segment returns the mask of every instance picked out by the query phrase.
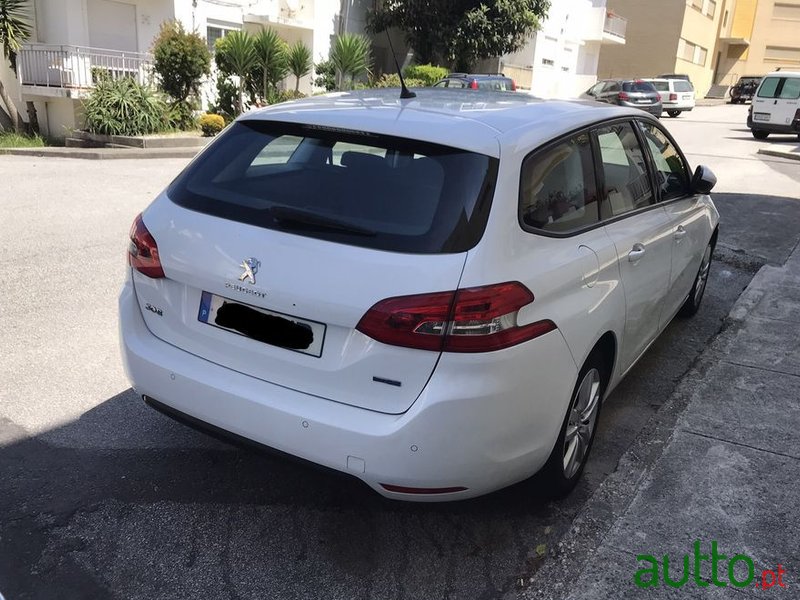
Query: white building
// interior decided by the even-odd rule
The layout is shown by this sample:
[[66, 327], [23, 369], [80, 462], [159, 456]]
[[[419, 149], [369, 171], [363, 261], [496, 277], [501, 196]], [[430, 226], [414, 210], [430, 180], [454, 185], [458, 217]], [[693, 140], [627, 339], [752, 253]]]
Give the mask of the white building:
[[[43, 134], [61, 138], [81, 125], [81, 102], [92, 90], [92, 69], [98, 67], [146, 80], [151, 74], [151, 46], [162, 22], [172, 19], [180, 20], [187, 30], [197, 30], [212, 46], [215, 39], [237, 28], [256, 32], [262, 27], [273, 27], [288, 44], [301, 39], [312, 51], [314, 62], [327, 58], [332, 37], [340, 31], [363, 31], [365, 0], [33, 0], [33, 34], [18, 55], [18, 77], [14, 76], [6, 64], [0, 66], [0, 77], [18, 106], [18, 111], [27, 122], [26, 101], [34, 101]], [[301, 78], [301, 91], [311, 93], [312, 75]], [[286, 82], [287, 87], [295, 87], [292, 75]]]
[[482, 61], [478, 68], [480, 72], [501, 72], [514, 79], [518, 89], [528, 91], [534, 95], [547, 98], [568, 98], [577, 96], [596, 82], [600, 49], [603, 44], [625, 44], [626, 19], [608, 12], [605, 0], [558, 0], [552, 2], [547, 19], [542, 22], [542, 29], [532, 35], [521, 50], [489, 61]]

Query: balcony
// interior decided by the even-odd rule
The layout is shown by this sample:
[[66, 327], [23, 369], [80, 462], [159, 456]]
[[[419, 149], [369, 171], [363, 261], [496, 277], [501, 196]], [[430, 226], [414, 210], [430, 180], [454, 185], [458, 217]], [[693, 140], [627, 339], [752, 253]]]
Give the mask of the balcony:
[[299, 29], [314, 29], [314, 0], [263, 0], [259, 2], [252, 2], [244, 12], [243, 22], [252, 23], [265, 26], [281, 26]]
[[603, 27], [604, 38], [608, 41], [616, 41], [624, 44], [625, 40], [627, 24], [627, 20], [617, 15], [607, 11]]
[[18, 76], [24, 93], [32, 95], [79, 98], [85, 97], [102, 75], [116, 79], [130, 77], [145, 85], [153, 81], [153, 58], [150, 54], [75, 46], [38, 44], [25, 44], [18, 54]]

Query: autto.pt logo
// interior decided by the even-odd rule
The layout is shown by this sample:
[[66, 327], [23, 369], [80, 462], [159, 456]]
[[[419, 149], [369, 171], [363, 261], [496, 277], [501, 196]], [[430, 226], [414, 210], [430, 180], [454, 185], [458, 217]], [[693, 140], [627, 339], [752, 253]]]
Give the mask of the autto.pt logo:
[[638, 569], [634, 575], [634, 582], [640, 589], [655, 588], [661, 586], [680, 588], [688, 584], [703, 588], [708, 586], [744, 588], [749, 586], [767, 590], [773, 588], [787, 588], [787, 573], [782, 564], [777, 564], [775, 568], [757, 569], [754, 561], [747, 555], [737, 554], [730, 557], [720, 552], [716, 540], [710, 543], [710, 554], [703, 554], [700, 540], [693, 543], [693, 553], [684, 554], [681, 561], [675, 561], [665, 554], [661, 560], [650, 554], [640, 554], [636, 557], [639, 562]]

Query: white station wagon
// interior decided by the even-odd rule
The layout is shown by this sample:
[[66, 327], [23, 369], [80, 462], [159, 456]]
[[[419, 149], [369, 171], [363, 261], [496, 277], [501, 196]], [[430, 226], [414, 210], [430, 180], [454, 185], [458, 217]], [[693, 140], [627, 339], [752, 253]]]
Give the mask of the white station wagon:
[[543, 472], [540, 481], [556, 496], [572, 490], [588, 459], [602, 402], [677, 313], [695, 314], [702, 300], [718, 229], [718, 214], [708, 194], [716, 180], [705, 166], [692, 174], [681, 151], [655, 118], [641, 111], [579, 101], [542, 101], [524, 95], [428, 90], [402, 100], [395, 89], [329, 95], [278, 105], [244, 115], [197, 157], [133, 223], [127, 279], [119, 300], [122, 354], [129, 381], [150, 406], [193, 426], [257, 443], [357, 477], [382, 495], [403, 500], [456, 500], [482, 495]]

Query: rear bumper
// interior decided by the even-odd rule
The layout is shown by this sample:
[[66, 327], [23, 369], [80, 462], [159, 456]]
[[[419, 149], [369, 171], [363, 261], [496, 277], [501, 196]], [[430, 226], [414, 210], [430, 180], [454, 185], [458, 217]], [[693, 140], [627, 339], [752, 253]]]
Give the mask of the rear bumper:
[[643, 110], [652, 114], [656, 116], [660, 116], [663, 111], [661, 102], [655, 104], [645, 105], [634, 103], [624, 102], [622, 101], [618, 104], [627, 108], [634, 108]]
[[[560, 332], [554, 331], [525, 344], [502, 351], [480, 355], [443, 355], [431, 380], [411, 408], [401, 415], [384, 414], [323, 399], [237, 373], [188, 353], [153, 336], [144, 323], [131, 282], [127, 282], [119, 298], [121, 352], [126, 373], [137, 393], [155, 399], [163, 411], [190, 418], [199, 429], [206, 425], [308, 461], [358, 477], [383, 496], [404, 500], [441, 501], [464, 499], [484, 494], [527, 478], [544, 465], [556, 440], [578, 371]], [[418, 488], [467, 487], [464, 491], [426, 495], [390, 492], [380, 484]]]
[[674, 111], [687, 112], [692, 111], [695, 106], [694, 104], [686, 103], [678, 103], [680, 102], [673, 103], [665, 102], [661, 105], [664, 112], [669, 111]]
[[785, 124], [783, 125], [764, 122], [754, 122], [751, 116], [748, 116], [747, 121], [747, 126], [752, 130], [764, 131], [770, 133], [782, 133], [789, 134], [800, 133], [798, 122], [794, 122], [793, 124]]

